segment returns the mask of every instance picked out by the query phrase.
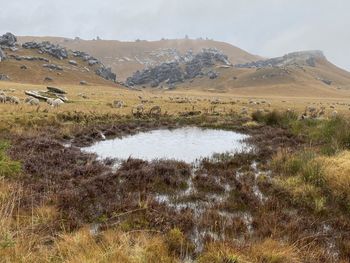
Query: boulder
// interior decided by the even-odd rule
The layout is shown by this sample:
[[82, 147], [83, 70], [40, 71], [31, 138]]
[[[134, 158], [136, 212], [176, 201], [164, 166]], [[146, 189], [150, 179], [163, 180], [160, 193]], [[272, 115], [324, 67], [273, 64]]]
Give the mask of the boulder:
[[10, 80], [10, 77], [9, 76], [4, 74], [0, 74], [0, 81], [5, 81]]
[[59, 88], [55, 87], [48, 86], [47, 89], [48, 91], [53, 93], [60, 94], [67, 94], [65, 91]]
[[16, 36], [11, 33], [9, 33], [9, 32], [5, 34], [0, 37], [0, 46], [10, 47], [14, 47], [17, 42], [17, 40]]
[[216, 79], [218, 77], [218, 73], [214, 71], [209, 71], [207, 74], [210, 79]]

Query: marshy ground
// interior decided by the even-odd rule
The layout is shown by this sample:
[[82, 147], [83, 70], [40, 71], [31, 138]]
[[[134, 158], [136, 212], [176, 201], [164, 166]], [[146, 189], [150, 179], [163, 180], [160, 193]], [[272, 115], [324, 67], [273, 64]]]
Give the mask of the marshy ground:
[[[45, 105], [38, 108], [25, 105], [1, 105], [0, 182], [0, 261], [5, 262], [229, 262], [350, 262], [350, 152], [350, 123], [347, 117], [340, 114], [347, 111], [346, 105], [337, 104], [339, 114], [332, 117], [332, 107], [323, 119], [298, 119], [308, 102], [288, 111], [282, 101], [274, 106], [273, 99], [251, 103], [248, 98], [211, 100], [200, 96], [170, 95], [145, 95], [154, 103], [144, 102], [146, 106], [157, 104], [162, 106], [162, 113], [156, 116], [145, 114], [131, 115], [131, 107], [140, 101], [136, 91], [123, 99], [127, 107], [120, 109], [112, 109], [111, 90], [107, 89], [98, 96], [87, 94], [91, 99], [78, 99], [72, 89], [74, 100], [58, 109], [51, 109]], [[172, 129], [193, 126], [234, 131], [249, 135], [247, 141], [252, 147], [251, 151], [233, 154], [220, 154], [200, 160], [196, 165], [172, 160], [158, 160], [148, 161], [129, 158], [115, 168], [115, 159], [100, 160], [96, 155], [81, 151], [81, 147], [90, 145], [105, 138], [113, 138], [158, 129]], [[246, 106], [248, 113], [240, 111]]]

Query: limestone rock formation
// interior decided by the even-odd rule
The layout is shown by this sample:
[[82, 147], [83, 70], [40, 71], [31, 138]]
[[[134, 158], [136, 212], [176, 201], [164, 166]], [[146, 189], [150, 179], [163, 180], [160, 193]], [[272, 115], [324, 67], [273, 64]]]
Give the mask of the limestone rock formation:
[[9, 33], [3, 34], [5, 35], [0, 36], [0, 46], [7, 47], [14, 47], [17, 42], [17, 38], [11, 33], [7, 32]]
[[57, 45], [52, 44], [49, 42], [43, 42], [39, 43], [35, 42], [27, 42], [23, 44], [22, 47], [28, 49], [38, 49], [40, 52], [49, 54], [59, 59], [64, 59], [68, 58], [68, 53], [66, 49]]
[[295, 52], [284, 55], [285, 56], [270, 59], [262, 60], [254, 62], [243, 64], [239, 64], [235, 65], [235, 67], [242, 68], [254, 68], [277, 67], [283, 67], [292, 65], [303, 66], [315, 67], [316, 65], [316, 60], [319, 59], [325, 59], [325, 57], [322, 51], [321, 51], [315, 50], [317, 51], [307, 51]]
[[227, 56], [217, 49], [209, 48], [211, 49], [204, 49], [200, 52], [194, 55], [191, 51], [187, 52], [185, 56], [180, 58], [176, 62], [163, 63], [159, 65], [145, 69], [145, 70], [135, 72], [132, 76], [127, 79], [126, 83], [128, 86], [143, 85], [149, 84], [152, 87], [156, 87], [164, 82], [170, 86], [172, 86], [176, 83], [180, 83], [187, 79], [193, 79], [197, 77], [206, 75], [212, 79], [217, 78], [218, 74], [214, 71], [204, 72], [204, 69], [209, 68], [217, 64], [227, 66], [231, 66]]

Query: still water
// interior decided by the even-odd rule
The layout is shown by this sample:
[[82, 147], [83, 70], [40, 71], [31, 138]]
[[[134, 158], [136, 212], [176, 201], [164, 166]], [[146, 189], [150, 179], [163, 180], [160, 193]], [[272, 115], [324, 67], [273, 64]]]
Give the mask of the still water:
[[231, 131], [208, 129], [203, 129], [195, 127], [187, 127], [172, 130], [164, 129], [142, 132], [137, 134], [99, 142], [89, 147], [82, 148], [84, 151], [97, 154], [101, 158], [115, 158], [121, 160], [131, 157], [147, 160], [162, 159], [174, 159], [180, 161], [184, 161], [188, 163], [192, 163], [201, 158], [210, 157], [215, 153], [234, 153], [248, 150], [249, 146], [242, 141], [249, 136]]

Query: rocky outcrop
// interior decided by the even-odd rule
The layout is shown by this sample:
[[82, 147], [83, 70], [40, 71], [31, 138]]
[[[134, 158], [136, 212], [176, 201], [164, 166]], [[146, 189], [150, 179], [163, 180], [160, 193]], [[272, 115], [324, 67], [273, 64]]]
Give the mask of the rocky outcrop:
[[37, 57], [27, 56], [23, 56], [13, 55], [13, 54], [8, 57], [11, 58], [18, 60], [19, 61], [25, 60], [28, 61], [42, 61], [49, 62], [49, 59], [42, 57]]
[[158, 66], [148, 69], [142, 71], [138, 71], [131, 77], [127, 79], [126, 83], [130, 86], [149, 84], [153, 87], [157, 87], [160, 83], [165, 82], [168, 84], [170, 84], [178, 82], [182, 82], [184, 78], [184, 74], [178, 62], [173, 62], [171, 63], [164, 63]]
[[38, 49], [40, 52], [49, 54], [50, 55], [56, 58], [60, 59], [64, 59], [68, 58], [68, 53], [66, 49], [57, 45], [52, 44], [49, 42], [43, 42], [39, 43], [35, 42], [27, 42], [23, 44], [22, 47], [28, 49]]
[[282, 67], [294, 65], [299, 66], [304, 66], [315, 67], [316, 65], [316, 61], [319, 59], [326, 59], [322, 51], [316, 51], [318, 50], [314, 51], [307, 51], [295, 52], [287, 54], [282, 57], [280, 57], [269, 59], [243, 64], [239, 64], [235, 65], [235, 67], [242, 68], [255, 68], [276, 67]]
[[111, 71], [111, 68], [107, 68], [104, 66], [99, 67], [96, 71], [95, 71], [97, 75], [98, 75], [107, 80], [115, 82], [116, 80], [116, 74]]
[[17, 42], [17, 38], [11, 33], [7, 32], [9, 33], [3, 34], [5, 35], [0, 36], [0, 62], [6, 59], [6, 55], [3, 49], [15, 49], [15, 46]]
[[218, 64], [227, 66], [231, 66], [227, 56], [219, 50], [211, 48], [212, 49], [203, 49], [202, 51], [195, 55], [190, 51], [186, 53], [185, 57], [175, 62], [165, 63], [140, 71], [135, 72], [132, 76], [127, 79], [126, 83], [128, 86], [143, 85], [149, 84], [152, 87], [156, 87], [165, 82], [165, 83], [172, 87], [176, 83], [182, 82], [186, 79], [193, 79], [199, 76], [207, 76], [212, 79], [217, 78], [218, 74], [214, 71], [204, 72], [204, 69], [212, 67]]
[[73, 51], [73, 55], [76, 57], [80, 58], [84, 61], [88, 61], [88, 63], [91, 67], [92, 66], [96, 64], [102, 64], [99, 60], [92, 56], [91, 56], [88, 54], [84, 52], [80, 51]]
[[0, 46], [5, 47], [14, 47], [16, 45], [17, 41], [17, 40], [16, 36], [11, 33], [7, 32], [9, 33], [3, 34], [5, 35], [0, 36]]

